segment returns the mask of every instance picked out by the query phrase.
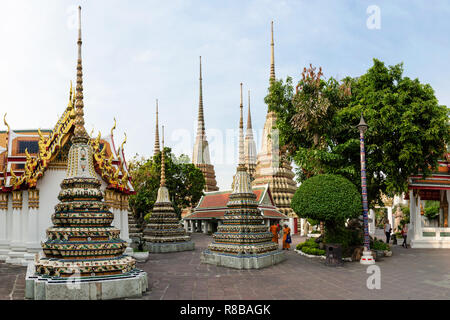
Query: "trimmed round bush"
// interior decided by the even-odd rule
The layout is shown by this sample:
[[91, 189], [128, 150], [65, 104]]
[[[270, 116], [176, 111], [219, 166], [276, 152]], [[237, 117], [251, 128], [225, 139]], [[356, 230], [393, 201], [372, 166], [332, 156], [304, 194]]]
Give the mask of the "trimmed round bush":
[[356, 218], [362, 213], [361, 195], [356, 187], [352, 182], [340, 175], [326, 174], [313, 176], [302, 183], [302, 184], [296, 191], [291, 202], [291, 207], [298, 216], [325, 222], [326, 227], [342, 223], [347, 219]]

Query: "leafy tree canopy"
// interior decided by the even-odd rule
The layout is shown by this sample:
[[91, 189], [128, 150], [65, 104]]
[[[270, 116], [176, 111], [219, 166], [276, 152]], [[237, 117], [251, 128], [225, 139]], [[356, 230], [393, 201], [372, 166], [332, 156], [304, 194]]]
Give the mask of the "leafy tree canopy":
[[[195, 165], [189, 163], [189, 159], [186, 155], [182, 155], [178, 158], [172, 153], [170, 148], [164, 147], [165, 158], [166, 185], [176, 212], [180, 217], [182, 208], [191, 207], [198, 202], [203, 194], [205, 182], [203, 174]], [[129, 201], [130, 207], [136, 216], [142, 217], [151, 211], [156, 200], [158, 189], [160, 185], [161, 159], [161, 152], [148, 159], [143, 158], [139, 159], [136, 157], [131, 161], [129, 166], [133, 184], [136, 194], [131, 196]]]
[[276, 112], [280, 139], [280, 143], [299, 167], [297, 174], [300, 183], [313, 175], [327, 173], [343, 175], [360, 188], [360, 156], [359, 133], [356, 127], [362, 111], [369, 127], [365, 135], [367, 183], [369, 203], [373, 206], [377, 200], [381, 205], [381, 192], [390, 196], [407, 191], [407, 179], [410, 175], [421, 172], [425, 175], [431, 172], [445, 152], [445, 144], [449, 141], [448, 118], [448, 107], [439, 104], [431, 86], [403, 76], [403, 64], [386, 67], [383, 62], [374, 59], [374, 64], [364, 75], [354, 78], [348, 77], [340, 81], [330, 78], [325, 81], [322, 77], [322, 70], [317, 71], [312, 67], [303, 70], [302, 78], [294, 89], [292, 77], [287, 77], [286, 81], [278, 80], [273, 82], [265, 99], [271, 111]]

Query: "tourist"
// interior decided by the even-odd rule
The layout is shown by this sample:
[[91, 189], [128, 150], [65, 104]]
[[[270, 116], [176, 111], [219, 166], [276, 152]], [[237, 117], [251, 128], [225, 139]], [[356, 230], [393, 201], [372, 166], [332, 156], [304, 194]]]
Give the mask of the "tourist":
[[291, 230], [288, 226], [287, 224], [284, 225], [283, 234], [283, 250], [289, 250], [291, 241], [291, 237], [290, 234]]
[[386, 237], [386, 242], [388, 245], [390, 241], [390, 237], [391, 231], [392, 231], [391, 226], [388, 220], [385, 220], [384, 229], [384, 230]]
[[278, 244], [278, 237], [279, 239], [278, 230], [278, 226], [274, 223], [273, 223], [270, 228], [270, 230], [272, 233], [273, 234], [272, 241]]
[[403, 226], [402, 231], [401, 229], [401, 234], [403, 238], [403, 240], [402, 247], [403, 247], [407, 248], [407, 244], [406, 242], [407, 240], [408, 226], [406, 223]]

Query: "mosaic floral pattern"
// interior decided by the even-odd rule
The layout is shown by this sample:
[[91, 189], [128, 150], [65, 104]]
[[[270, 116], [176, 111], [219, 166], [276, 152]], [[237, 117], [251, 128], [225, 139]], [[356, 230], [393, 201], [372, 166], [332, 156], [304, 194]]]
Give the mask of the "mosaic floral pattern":
[[125, 274], [135, 269], [135, 260], [123, 254], [127, 246], [126, 242], [120, 238], [120, 230], [111, 226], [114, 217], [113, 213], [109, 211], [108, 206], [103, 200], [103, 194], [100, 189], [101, 181], [95, 176], [95, 172], [90, 169], [93, 157], [91, 147], [82, 141], [75, 141], [69, 153], [68, 168], [68, 178], [63, 180], [58, 198], [60, 202], [55, 206], [55, 212], [52, 216], [53, 226], [47, 229], [47, 240], [42, 245], [45, 256], [36, 262], [36, 273], [52, 277], [87, 276], [103, 276]]
[[264, 224], [264, 220], [258, 209], [258, 203], [256, 200], [256, 196], [251, 189], [249, 176], [244, 165], [239, 165], [236, 173], [233, 193], [230, 194], [227, 205], [228, 209], [225, 213], [222, 225], [219, 226], [217, 232], [213, 236], [214, 241], [209, 245], [207, 251], [215, 253], [237, 255], [235, 256], [262, 254], [278, 250], [278, 245], [271, 241], [272, 235]]

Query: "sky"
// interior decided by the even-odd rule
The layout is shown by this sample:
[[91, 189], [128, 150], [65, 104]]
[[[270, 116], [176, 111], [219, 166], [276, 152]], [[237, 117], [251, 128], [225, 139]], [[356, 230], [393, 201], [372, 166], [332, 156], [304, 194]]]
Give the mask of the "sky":
[[[207, 134], [218, 187], [229, 190], [237, 164], [240, 82], [244, 88], [244, 116], [247, 112], [247, 91], [251, 89], [251, 106], [253, 126], [258, 150], [267, 109], [263, 99], [267, 93], [270, 65], [270, 22], [274, 20], [275, 60], [276, 77], [284, 79], [289, 75], [297, 82], [305, 65], [321, 66], [325, 77], [359, 76], [369, 70], [375, 57], [390, 65], [404, 62], [404, 75], [432, 85], [440, 104], [450, 106], [450, 64], [449, 59], [450, 3], [446, 1], [363, 1], [294, 1], [272, 0], [211, 1], [177, 0], [166, 1], [122, 0], [71, 1], [65, 0], [2, 0], [0, 14], [0, 116], [7, 112], [7, 120], [12, 129], [52, 128], [67, 105], [70, 82], [76, 79], [77, 6], [82, 5], [83, 61], [86, 130], [108, 135], [116, 117], [118, 127], [113, 134], [118, 145], [127, 134], [126, 156], [129, 160], [136, 154], [147, 157], [153, 154], [155, 123], [155, 99], [159, 99], [159, 121], [165, 128], [165, 145], [172, 148], [176, 155], [187, 154], [191, 159], [197, 124], [199, 75], [199, 56], [202, 56], [204, 110]], [[7, 129], [1, 121], [0, 130]]]

